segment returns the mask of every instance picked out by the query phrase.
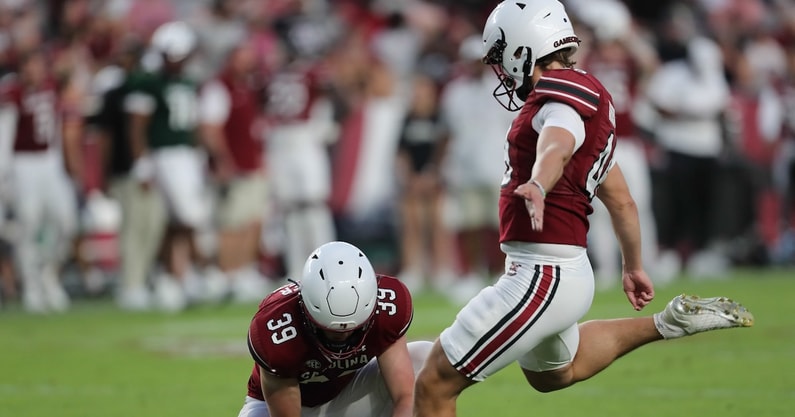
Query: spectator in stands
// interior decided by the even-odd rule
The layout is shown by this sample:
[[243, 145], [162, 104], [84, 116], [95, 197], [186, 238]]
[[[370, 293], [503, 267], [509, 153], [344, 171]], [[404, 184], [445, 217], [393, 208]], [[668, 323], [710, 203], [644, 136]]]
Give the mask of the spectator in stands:
[[401, 125], [406, 109], [404, 94], [396, 90], [394, 74], [391, 69], [367, 53], [364, 40], [355, 32], [342, 45], [335, 55], [335, 85], [344, 99], [345, 112], [341, 115], [339, 140], [333, 146], [333, 191], [331, 201], [339, 238], [356, 244], [370, 254], [372, 263], [381, 271], [397, 271], [399, 267], [399, 233], [397, 229], [398, 209], [395, 203], [397, 188], [395, 160], [400, 134]]
[[450, 242], [446, 227], [443, 223], [442, 210], [443, 197], [439, 172], [440, 144], [446, 135], [446, 127], [442, 121], [438, 106], [438, 87], [433, 79], [423, 74], [417, 74], [414, 80], [408, 113], [404, 119], [398, 148], [397, 168], [401, 184], [400, 197], [401, 272], [397, 277], [412, 291], [418, 291], [424, 286], [426, 279], [448, 273], [450, 258]]
[[723, 73], [723, 57], [715, 42], [708, 38], [697, 36], [685, 41], [685, 56], [664, 63], [652, 76], [645, 91], [651, 109], [651, 118], [642, 122], [647, 131], [654, 132], [656, 141], [665, 151], [664, 161], [655, 186], [658, 194], [656, 215], [660, 242], [663, 248], [673, 250], [687, 262], [688, 272], [698, 276], [718, 276], [724, 274], [729, 265], [726, 255], [715, 248], [715, 233], [711, 220], [716, 213], [716, 174], [719, 168], [719, 160], [724, 150], [722, 119], [729, 102], [729, 86]]

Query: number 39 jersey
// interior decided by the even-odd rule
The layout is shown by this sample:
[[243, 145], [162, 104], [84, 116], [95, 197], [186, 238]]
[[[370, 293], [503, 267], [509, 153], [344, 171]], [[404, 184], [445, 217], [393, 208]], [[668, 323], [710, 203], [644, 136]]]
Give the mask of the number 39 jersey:
[[[514, 121], [507, 137], [505, 163], [507, 169], [503, 180], [499, 203], [500, 217], [500, 242], [515, 241], [574, 245], [586, 248], [586, 239], [589, 225], [588, 216], [593, 210], [590, 202], [612, 166], [612, 159], [615, 146], [615, 112], [610, 94], [596, 78], [580, 70], [573, 69], [549, 70], [539, 79], [521, 111]], [[532, 120], [544, 104], [551, 101], [560, 102], [573, 107], [584, 121], [585, 139], [565, 167], [562, 176], [552, 189], [546, 192], [543, 232], [532, 231], [531, 221], [523, 199], [513, 193], [516, 188], [530, 179], [536, 158], [536, 148], [540, 133], [534, 130]]]
[[262, 301], [250, 324], [248, 339], [248, 347], [256, 363], [248, 381], [248, 396], [264, 401], [260, 380], [259, 366], [278, 377], [287, 378], [297, 378], [300, 386], [302, 406], [313, 407], [326, 403], [338, 395], [353, 378], [357, 370], [385, 351], [407, 331], [413, 317], [413, 308], [410, 293], [403, 283], [392, 277], [378, 275], [378, 301], [373, 322], [365, 337], [364, 342], [353, 356], [343, 360], [329, 361], [318, 348], [311, 332], [305, 323], [300, 303], [300, 290], [296, 284], [286, 285], [275, 291]]

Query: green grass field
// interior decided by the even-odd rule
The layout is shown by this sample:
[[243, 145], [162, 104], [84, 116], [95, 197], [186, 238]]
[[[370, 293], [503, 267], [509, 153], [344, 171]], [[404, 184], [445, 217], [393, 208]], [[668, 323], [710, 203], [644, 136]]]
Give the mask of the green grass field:
[[[0, 417], [108, 417], [175, 416], [205, 417], [236, 416], [242, 402], [251, 365], [245, 345], [246, 330], [255, 306], [201, 307], [175, 316], [157, 313], [137, 314], [119, 312], [107, 301], [79, 301], [67, 315], [31, 316], [14, 309], [0, 310]], [[661, 289], [647, 313], [658, 311], [673, 296], [683, 291], [701, 295], [728, 295], [741, 301], [757, 316], [754, 328], [724, 330], [668, 342], [654, 343], [626, 356], [598, 376], [566, 390], [550, 394], [540, 394], [526, 386], [516, 365], [467, 390], [459, 400], [459, 416], [590, 416], [696, 416], [755, 417], [792, 415], [795, 401], [795, 270], [781, 271], [740, 271], [727, 281], [693, 281], [684, 279]], [[457, 309], [433, 293], [416, 296], [415, 320], [409, 334], [412, 339], [433, 339], [454, 317]], [[632, 311], [619, 288], [609, 293], [598, 293], [588, 318], [607, 318], [645, 314]]]

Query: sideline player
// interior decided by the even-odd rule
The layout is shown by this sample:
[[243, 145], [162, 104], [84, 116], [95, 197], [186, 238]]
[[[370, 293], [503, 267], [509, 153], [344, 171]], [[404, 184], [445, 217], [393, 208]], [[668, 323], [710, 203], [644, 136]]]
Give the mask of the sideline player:
[[248, 395], [238, 417], [311, 417], [411, 416], [413, 401], [414, 376], [430, 350], [432, 343], [425, 341], [407, 343], [405, 334], [413, 317], [412, 297], [405, 285], [395, 278], [376, 274], [366, 256], [356, 246], [337, 241], [321, 245], [307, 258], [301, 281], [281, 287], [264, 299], [250, 324], [248, 346], [255, 363], [248, 385]]
[[494, 96], [508, 109], [521, 110], [508, 133], [506, 149], [506, 171], [500, 198], [501, 246], [507, 257], [505, 274], [492, 286], [486, 287], [460, 311], [454, 323], [442, 332], [418, 376], [415, 393], [415, 416], [454, 417], [457, 398], [466, 388], [485, 379], [514, 362], [518, 362], [528, 383], [539, 392], [555, 391], [592, 377], [622, 355], [653, 341], [677, 338], [709, 330], [753, 325], [753, 316], [740, 304], [723, 297], [703, 298], [682, 295], [673, 299], [662, 312], [650, 316], [609, 320], [595, 320], [577, 324], [590, 308], [594, 293], [594, 277], [585, 248], [591, 200], [597, 195], [608, 208], [623, 256], [623, 287], [631, 306], [639, 312], [655, 298], [652, 283], [643, 269], [637, 209], [618, 165], [613, 162], [615, 120], [611, 97], [599, 81], [587, 73], [574, 69], [571, 57], [579, 43], [563, 5], [556, 0], [503, 1], [492, 12], [483, 31], [485, 62], [493, 66], [501, 82]]
[[327, 96], [328, 82], [323, 60], [299, 56], [290, 56], [286, 64], [270, 76], [266, 91], [266, 116], [269, 126], [266, 144], [266, 163], [269, 172], [273, 173], [270, 178], [275, 208], [283, 217], [285, 238], [284, 245], [284, 259], [288, 276], [298, 276], [308, 253], [321, 244], [335, 239], [336, 230], [328, 204], [331, 194], [331, 169], [327, 146], [336, 139], [338, 127], [333, 118], [331, 102]]
[[195, 243], [195, 232], [207, 226], [211, 215], [205, 181], [204, 153], [197, 142], [199, 86], [186, 72], [186, 66], [198, 47], [195, 33], [187, 23], [180, 21], [166, 22], [156, 29], [150, 41], [151, 59], [159, 63], [156, 69], [136, 74], [129, 79], [129, 89], [124, 105], [129, 116], [128, 137], [134, 160], [132, 175], [142, 188], [160, 196], [169, 210], [169, 217], [161, 245], [164, 269], [154, 281], [154, 298], [159, 307], [172, 312], [186, 308], [188, 302], [202, 298], [200, 281], [195, 268], [201, 263]]
[[49, 67], [49, 57], [42, 49], [20, 52], [18, 73], [6, 75], [0, 82], [0, 116], [3, 120], [1, 134], [8, 135], [13, 146], [10, 168], [14, 193], [11, 206], [19, 226], [18, 233], [14, 240], [14, 251], [22, 283], [22, 299], [25, 310], [33, 313], [62, 312], [70, 307], [70, 299], [60, 279], [60, 271], [69, 255], [69, 249], [77, 233], [77, 193], [73, 181], [79, 181], [77, 154], [74, 150], [79, 138], [68, 134], [77, 119], [72, 112], [64, 111], [62, 96]]
[[263, 223], [269, 215], [263, 208], [269, 205], [269, 187], [263, 155], [264, 149], [261, 124], [259, 68], [252, 43], [241, 43], [229, 52], [226, 64], [220, 73], [203, 85], [200, 102], [201, 136], [204, 144], [212, 156], [212, 168], [215, 184], [216, 204], [215, 215], [218, 243], [217, 251], [218, 275], [205, 274], [208, 298], [218, 298], [230, 293], [235, 301], [257, 303], [269, 292], [266, 278], [261, 275], [256, 265]]

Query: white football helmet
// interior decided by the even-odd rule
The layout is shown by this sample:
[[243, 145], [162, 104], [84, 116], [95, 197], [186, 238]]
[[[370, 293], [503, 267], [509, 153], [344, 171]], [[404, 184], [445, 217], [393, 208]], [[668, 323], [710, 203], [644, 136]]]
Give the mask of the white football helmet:
[[173, 21], [165, 23], [157, 28], [154, 32], [151, 39], [151, 46], [154, 50], [163, 54], [168, 61], [173, 62], [178, 62], [184, 60], [193, 52], [197, 45], [197, 37], [195, 33], [188, 24], [182, 21]]
[[[331, 359], [341, 359], [353, 355], [361, 345], [374, 315], [378, 291], [376, 275], [370, 262], [360, 249], [348, 243], [336, 241], [324, 244], [315, 250], [307, 259], [300, 284], [302, 304], [310, 326], [322, 352]], [[323, 331], [346, 332], [355, 331], [344, 341], [333, 341], [326, 337]]]
[[[500, 81], [493, 94], [497, 101], [510, 111], [519, 110], [532, 88], [530, 81], [535, 64], [538, 59], [557, 51], [570, 48], [572, 55], [579, 46], [579, 40], [575, 34], [570, 20], [563, 5], [557, 0], [506, 0], [496, 6], [488, 18], [483, 31], [484, 63], [492, 66]], [[521, 101], [515, 101], [515, 94]]]

